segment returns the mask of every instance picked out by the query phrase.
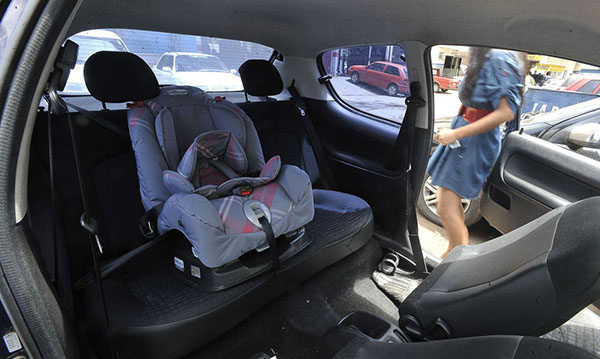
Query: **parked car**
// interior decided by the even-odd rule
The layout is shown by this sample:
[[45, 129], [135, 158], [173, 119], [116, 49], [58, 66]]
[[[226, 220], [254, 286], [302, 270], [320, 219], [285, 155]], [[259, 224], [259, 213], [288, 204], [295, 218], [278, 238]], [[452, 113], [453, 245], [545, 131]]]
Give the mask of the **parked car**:
[[409, 92], [408, 74], [406, 66], [389, 62], [377, 61], [365, 66], [366, 65], [355, 65], [350, 67], [348, 71], [352, 82], [356, 84], [361, 82], [386, 90], [388, 95], [393, 96], [400, 94], [408, 94]]
[[433, 90], [435, 93], [440, 92], [446, 92], [449, 90], [457, 90], [460, 83], [460, 80], [455, 78], [449, 77], [441, 76], [440, 69], [434, 68], [436, 69], [432, 69], [433, 75]]
[[70, 95], [72, 94], [76, 95], [89, 94], [85, 84], [83, 71], [84, 65], [88, 58], [93, 54], [99, 51], [128, 51], [127, 47], [121, 38], [114, 32], [107, 30], [89, 30], [70, 37], [70, 39], [79, 45], [79, 52], [75, 67], [71, 72], [68, 79], [67, 84], [63, 92]]
[[179, 84], [199, 87], [203, 90], [209, 92], [243, 91], [243, 88], [241, 80], [235, 69], [228, 69], [225, 65], [218, 57], [211, 55], [197, 53], [181, 52], [169, 52], [163, 54], [158, 60], [154, 69], [160, 84]]
[[[542, 113], [532, 116], [523, 115], [521, 122], [523, 132], [566, 148], [596, 160], [600, 160], [600, 154], [599, 149], [575, 143], [569, 136], [571, 132], [580, 130], [580, 126], [588, 124], [600, 124], [600, 97], [550, 112]], [[436, 209], [438, 188], [431, 183], [431, 177], [426, 175], [421, 188], [421, 192], [417, 202], [417, 206], [423, 216], [434, 223], [441, 225]], [[480, 198], [469, 200], [462, 200], [462, 204], [465, 215], [465, 221], [468, 226], [475, 225], [482, 217], [480, 206]], [[492, 226], [497, 227], [494, 222], [494, 217], [489, 217], [488, 221]]]

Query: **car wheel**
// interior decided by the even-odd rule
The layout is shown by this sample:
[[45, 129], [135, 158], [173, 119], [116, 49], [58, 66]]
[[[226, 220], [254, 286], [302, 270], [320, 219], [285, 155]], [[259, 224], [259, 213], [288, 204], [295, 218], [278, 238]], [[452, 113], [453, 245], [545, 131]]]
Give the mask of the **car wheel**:
[[387, 91], [388, 95], [392, 96], [396, 96], [398, 93], [398, 88], [396, 84], [389, 84], [387, 88]]
[[[431, 178], [427, 173], [425, 179], [423, 182], [420, 193], [417, 200], [417, 207], [424, 217], [430, 221], [438, 225], [442, 225], [441, 221], [437, 213], [437, 203], [438, 199], [437, 196], [439, 188], [431, 183]], [[479, 198], [469, 200], [462, 200], [461, 202], [465, 215], [465, 224], [469, 226], [473, 225], [479, 221], [482, 217], [479, 208]]]
[[448, 92], [448, 89], [441, 89], [441, 92], [445, 93]]
[[438, 83], [434, 83], [433, 88], [433, 92], [436, 93], [440, 91], [440, 87]]
[[351, 82], [356, 84], [356, 83], [360, 82], [360, 77], [358, 72], [352, 72], [351, 75]]

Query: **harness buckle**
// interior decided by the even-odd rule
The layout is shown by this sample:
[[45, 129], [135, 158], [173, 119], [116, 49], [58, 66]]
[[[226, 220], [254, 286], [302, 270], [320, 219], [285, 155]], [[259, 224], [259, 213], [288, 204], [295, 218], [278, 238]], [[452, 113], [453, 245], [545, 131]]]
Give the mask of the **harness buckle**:
[[253, 190], [253, 189], [251, 186], [247, 185], [243, 185], [234, 189], [233, 192], [235, 194], [244, 197], [246, 197], [252, 194]]

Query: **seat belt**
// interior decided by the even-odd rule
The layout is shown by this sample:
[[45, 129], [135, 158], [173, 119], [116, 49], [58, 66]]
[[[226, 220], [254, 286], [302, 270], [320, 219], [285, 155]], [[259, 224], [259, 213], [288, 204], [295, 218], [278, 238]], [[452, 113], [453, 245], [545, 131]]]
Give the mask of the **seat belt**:
[[111, 358], [116, 358], [110, 326], [109, 318], [101, 277], [99, 262], [99, 254], [103, 254], [103, 249], [98, 234], [97, 221], [89, 214], [90, 206], [87, 198], [81, 165], [79, 158], [79, 153], [73, 121], [68, 110], [68, 104], [56, 93], [56, 86], [51, 85], [47, 96], [49, 107], [49, 112], [55, 116], [64, 113], [67, 117], [73, 151], [81, 198], [84, 211], [80, 218], [80, 224], [85, 230], [89, 232], [89, 240], [95, 277], [103, 312], [103, 320], [105, 325], [106, 335], [106, 340]]
[[395, 235], [395, 239], [401, 237], [406, 238], [407, 232], [416, 268], [415, 274], [422, 276], [427, 274], [427, 269], [422, 250], [418, 234], [418, 225], [414, 197], [415, 188], [412, 184], [412, 178], [411, 165], [412, 153], [418, 108], [426, 106], [426, 102], [421, 96], [421, 90], [420, 83], [415, 81], [410, 84], [410, 95], [405, 101], [407, 107], [398, 136], [394, 145], [386, 168], [393, 171], [401, 170], [405, 181], [405, 207], [406, 229], [400, 224]]
[[323, 185], [327, 189], [336, 189], [340, 187], [330, 166], [325, 153], [311, 119], [308, 113], [306, 105], [302, 97], [294, 85], [295, 81], [294, 79], [288, 90], [292, 98], [293, 103], [298, 109], [302, 118], [307, 135], [316, 157], [318, 167], [322, 175], [321, 177]]
[[129, 134], [124, 130], [113, 122], [109, 121], [102, 117], [97, 115], [97, 114], [75, 105], [66, 101], [63, 98], [62, 101], [67, 106], [71, 108], [100, 125], [113, 132], [117, 134], [121, 137], [129, 140]]

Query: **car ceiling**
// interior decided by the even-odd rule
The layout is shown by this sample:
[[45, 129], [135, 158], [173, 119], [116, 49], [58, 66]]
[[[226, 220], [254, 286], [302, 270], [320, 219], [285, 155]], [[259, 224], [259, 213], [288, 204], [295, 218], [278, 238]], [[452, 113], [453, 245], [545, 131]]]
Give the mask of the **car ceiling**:
[[164, 1], [152, 0], [83, 0], [68, 34], [95, 28], [129, 28], [218, 37], [258, 42], [275, 48], [289, 56], [314, 57], [326, 49], [348, 45], [386, 43], [414, 40], [429, 44], [484, 45], [525, 50], [578, 60], [583, 62], [600, 64], [600, 52], [598, 44], [600, 37], [600, 2], [588, 0], [509, 0], [489, 1], [473, 0], [451, 1], [427, 0], [409, 1], [399, 0], [313, 0], [293, 1], [271, 0], [234, 0], [210, 1], [188, 0]]

